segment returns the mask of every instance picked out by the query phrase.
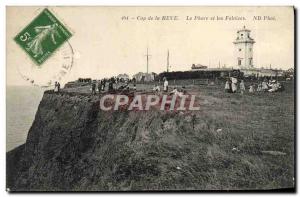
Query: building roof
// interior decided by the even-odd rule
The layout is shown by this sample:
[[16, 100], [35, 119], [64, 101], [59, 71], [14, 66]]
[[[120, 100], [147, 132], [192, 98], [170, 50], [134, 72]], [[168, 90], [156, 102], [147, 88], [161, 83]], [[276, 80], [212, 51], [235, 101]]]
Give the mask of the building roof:
[[242, 31], [252, 32], [251, 31], [251, 30], [245, 28], [247, 27], [243, 26], [243, 29], [241, 29], [237, 31], [238, 33]]

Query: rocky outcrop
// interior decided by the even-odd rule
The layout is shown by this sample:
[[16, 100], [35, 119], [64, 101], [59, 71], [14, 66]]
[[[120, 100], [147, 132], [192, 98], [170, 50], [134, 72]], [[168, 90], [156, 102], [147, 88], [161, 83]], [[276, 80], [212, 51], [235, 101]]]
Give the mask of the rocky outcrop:
[[[264, 189], [293, 187], [292, 172], [292, 153], [280, 158], [272, 156], [262, 156], [259, 151], [264, 145], [264, 138], [259, 138], [251, 132], [242, 132], [243, 126], [234, 128], [235, 121], [245, 121], [248, 116], [234, 115], [228, 110], [225, 114], [218, 111], [224, 108], [223, 104], [210, 99], [215, 107], [216, 111], [212, 111], [211, 104], [204, 103], [200, 111], [191, 113], [171, 113], [153, 110], [145, 112], [141, 111], [114, 111], [106, 112], [99, 110], [99, 97], [85, 94], [73, 93], [54, 93], [50, 91], [46, 91], [40, 104], [25, 144], [7, 153], [7, 187], [12, 191], [74, 191], [167, 190]], [[290, 169], [284, 176], [281, 172], [286, 169]], [[238, 145], [238, 151], [232, 151]]]
[[[25, 144], [18, 148], [8, 153], [8, 179], [7, 186], [13, 191], [38, 191], [49, 190], [53, 191], [72, 190], [95, 190], [162, 189], [157, 181], [158, 177], [163, 176], [164, 170], [157, 164], [169, 165], [168, 161], [160, 158], [165, 157], [177, 158], [182, 156], [174, 146], [180, 144], [180, 140], [171, 140], [162, 135], [165, 132], [176, 132], [172, 126], [180, 124], [173, 119], [168, 119], [169, 114], [160, 114], [163, 112], [130, 112], [126, 111], [104, 112], [99, 109], [99, 98], [95, 96], [66, 93], [59, 94], [49, 91], [44, 94]], [[169, 141], [169, 146], [160, 144], [161, 139]], [[176, 170], [176, 165], [171, 168]], [[16, 164], [11, 167], [11, 163]]]

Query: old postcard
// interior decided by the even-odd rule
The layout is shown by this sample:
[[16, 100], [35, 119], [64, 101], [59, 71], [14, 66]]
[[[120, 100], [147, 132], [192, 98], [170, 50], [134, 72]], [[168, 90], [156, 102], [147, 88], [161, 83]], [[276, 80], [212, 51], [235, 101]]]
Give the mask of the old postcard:
[[294, 20], [294, 7], [265, 7], [261, 6], [245, 7], [141, 7], [79, 6], [7, 6], [6, 11], [6, 71], [6, 126], [6, 189], [11, 192], [26, 191], [181, 191], [278, 191], [295, 191], [295, 125]]

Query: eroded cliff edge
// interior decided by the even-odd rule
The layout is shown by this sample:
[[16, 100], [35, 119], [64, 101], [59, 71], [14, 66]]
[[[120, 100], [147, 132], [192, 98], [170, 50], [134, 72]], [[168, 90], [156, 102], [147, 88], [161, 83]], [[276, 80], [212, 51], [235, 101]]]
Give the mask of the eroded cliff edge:
[[[164, 117], [158, 112], [130, 112], [126, 111], [104, 112], [99, 109], [99, 98], [95, 96], [66, 93], [59, 94], [50, 92], [45, 93], [37, 111], [33, 124], [28, 134], [26, 143], [8, 154], [8, 187], [12, 190], [101, 190], [117, 190], [132, 187], [133, 180], [138, 182], [137, 189], [151, 189], [159, 187], [155, 179], [150, 180], [161, 173], [157, 165], [159, 158], [154, 156], [161, 147], [156, 145], [159, 141], [152, 139], [159, 136], [166, 129], [170, 130], [173, 128], [164, 128]], [[170, 154], [175, 158], [177, 153], [172, 151], [172, 146], [163, 154]], [[169, 140], [177, 146], [179, 142]]]
[[[170, 113], [158, 111], [138, 112], [119, 111], [111, 112], [104, 112], [99, 109], [99, 100], [98, 96], [70, 93], [54, 93], [50, 91], [44, 93], [25, 144], [7, 153], [7, 186], [12, 191], [85, 191], [144, 190], [176, 190], [253, 189], [293, 188], [293, 149], [287, 149], [285, 157], [264, 156], [259, 152], [277, 145], [265, 142], [260, 133], [254, 133], [244, 132], [240, 125], [232, 126], [238, 121], [247, 122], [247, 117], [236, 111], [228, 110], [226, 114], [220, 112], [219, 105], [223, 107], [223, 103], [216, 98], [208, 102], [196, 113]], [[293, 139], [286, 137], [287, 146], [293, 146]], [[238, 147], [238, 151], [233, 151], [233, 147]], [[277, 139], [281, 136], [271, 136]], [[210, 107], [214, 105], [215, 111]]]

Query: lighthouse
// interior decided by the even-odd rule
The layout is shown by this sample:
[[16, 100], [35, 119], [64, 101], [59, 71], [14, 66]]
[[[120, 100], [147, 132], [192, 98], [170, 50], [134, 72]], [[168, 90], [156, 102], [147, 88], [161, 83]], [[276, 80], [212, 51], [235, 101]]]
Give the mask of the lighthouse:
[[254, 68], [253, 61], [253, 46], [255, 42], [253, 38], [251, 38], [250, 33], [251, 31], [244, 26], [243, 28], [237, 31], [237, 36], [233, 43], [234, 43], [235, 57], [235, 61], [234, 61], [237, 66], [242, 69], [250, 69]]

